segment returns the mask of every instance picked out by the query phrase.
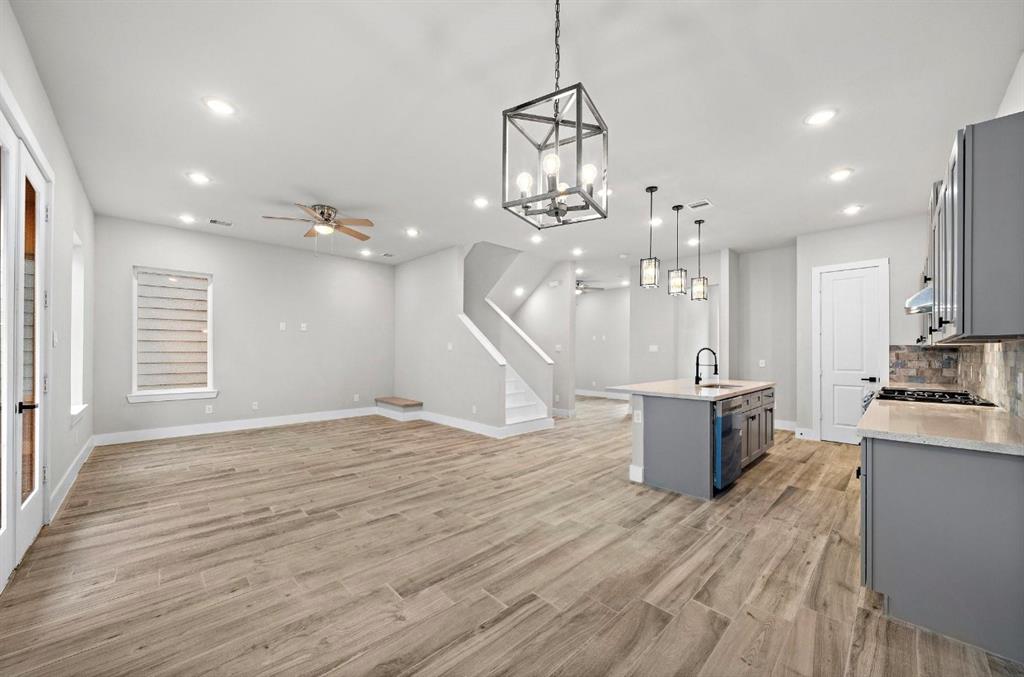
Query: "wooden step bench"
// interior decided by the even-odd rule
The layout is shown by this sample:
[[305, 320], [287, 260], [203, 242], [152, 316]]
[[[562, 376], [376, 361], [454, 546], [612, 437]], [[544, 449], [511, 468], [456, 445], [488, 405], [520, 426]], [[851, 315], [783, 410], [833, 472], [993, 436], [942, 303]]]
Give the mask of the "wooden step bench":
[[401, 397], [388, 396], [386, 397], [376, 397], [375, 401], [378, 407], [387, 412], [394, 412], [392, 418], [403, 420], [413, 420], [418, 418], [420, 409], [422, 411], [423, 402]]

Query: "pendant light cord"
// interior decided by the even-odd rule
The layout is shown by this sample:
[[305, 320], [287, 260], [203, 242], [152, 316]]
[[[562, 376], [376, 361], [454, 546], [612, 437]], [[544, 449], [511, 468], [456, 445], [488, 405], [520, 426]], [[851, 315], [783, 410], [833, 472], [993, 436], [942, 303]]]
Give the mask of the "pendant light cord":
[[676, 245], [675, 243], [676, 251], [676, 269], [679, 269], [679, 256], [678, 252], [679, 236], [679, 210], [676, 210], [676, 231], [675, 235]]
[[649, 191], [650, 198], [649, 227], [649, 258], [653, 258], [653, 191]]
[[555, 0], [555, 31], [554, 36], [555, 76], [555, 90], [559, 90], [560, 70], [560, 0]]
[[701, 257], [702, 237], [701, 233], [702, 221], [697, 221], [698, 229], [698, 277], [702, 277], [701, 270]]

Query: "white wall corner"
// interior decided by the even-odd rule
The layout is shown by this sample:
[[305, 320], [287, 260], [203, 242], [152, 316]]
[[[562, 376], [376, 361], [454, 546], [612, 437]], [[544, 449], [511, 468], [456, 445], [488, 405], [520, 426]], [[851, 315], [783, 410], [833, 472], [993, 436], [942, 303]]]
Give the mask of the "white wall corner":
[[639, 483], [643, 483], [643, 466], [631, 464], [629, 467], [629, 480], [632, 482]]
[[96, 445], [94, 437], [90, 437], [80, 450], [60, 481], [54, 487], [50, 494], [48, 502], [48, 514], [46, 519], [47, 523], [51, 522], [55, 517], [67, 496], [77, 477], [81, 468], [89, 457]]

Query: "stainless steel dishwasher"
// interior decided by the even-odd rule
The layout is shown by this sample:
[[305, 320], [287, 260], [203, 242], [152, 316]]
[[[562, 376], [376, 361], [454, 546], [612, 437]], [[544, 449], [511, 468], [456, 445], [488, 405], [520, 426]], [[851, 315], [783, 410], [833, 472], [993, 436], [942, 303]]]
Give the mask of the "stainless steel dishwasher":
[[745, 425], [745, 417], [743, 411], [744, 397], [735, 397], [714, 403], [714, 447], [713, 478], [715, 490], [719, 491], [729, 486], [742, 472], [743, 433]]

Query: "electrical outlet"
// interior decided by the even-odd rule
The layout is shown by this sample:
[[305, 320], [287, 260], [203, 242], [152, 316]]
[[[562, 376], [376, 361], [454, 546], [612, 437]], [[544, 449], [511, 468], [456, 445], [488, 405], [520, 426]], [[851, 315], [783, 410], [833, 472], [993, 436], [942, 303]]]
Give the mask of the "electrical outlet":
[[606, 342], [607, 340], [607, 339], [606, 335], [602, 335], [602, 342]]
[[562, 352], [562, 345], [560, 344], [556, 344], [555, 347], [555, 352]]
[[654, 353], [659, 352], [659, 346], [656, 344], [650, 344], [649, 347], [649, 352]]
[[212, 414], [213, 412], [213, 405], [206, 405], [205, 408], [205, 413], [208, 414]]
[[758, 361], [758, 366], [762, 368], [766, 367], [766, 360], [762, 359]]
[[300, 326], [300, 331], [302, 332], [306, 332], [307, 330], [307, 323], [301, 323]]
[[596, 342], [597, 338], [597, 336], [595, 335], [592, 336], [592, 341], [595, 342]]
[[259, 409], [259, 405], [258, 401], [253, 401], [251, 405], [251, 409], [255, 411]]
[[360, 400], [360, 395], [359, 393], [355, 393], [353, 396], [353, 401], [355, 402], [359, 402]]
[[447, 350], [449, 351], [453, 351], [453, 344], [452, 342], [448, 342], [447, 345]]
[[642, 424], [642, 410], [633, 410], [633, 423]]
[[287, 323], [283, 321], [279, 323], [279, 330], [283, 332], [287, 330]]
[[475, 414], [477, 413], [477, 407], [474, 403], [471, 408], [472, 413]]
[[597, 385], [596, 379], [595, 381], [592, 381], [592, 387], [596, 387]]

